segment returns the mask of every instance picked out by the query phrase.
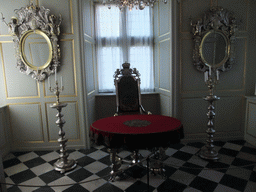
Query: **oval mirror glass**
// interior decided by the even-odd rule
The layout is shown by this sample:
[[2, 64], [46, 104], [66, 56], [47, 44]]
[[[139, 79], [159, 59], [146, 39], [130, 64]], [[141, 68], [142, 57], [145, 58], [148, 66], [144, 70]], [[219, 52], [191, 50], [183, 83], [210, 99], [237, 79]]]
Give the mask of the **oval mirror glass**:
[[201, 42], [200, 47], [200, 51], [201, 57], [203, 61], [207, 66], [216, 68], [219, 67], [225, 63], [229, 57], [229, 52], [230, 46], [228, 38], [221, 32], [211, 30], [207, 33], [206, 33]]
[[41, 70], [46, 68], [51, 63], [52, 57], [52, 45], [50, 40], [48, 36], [43, 32], [39, 30], [30, 30], [25, 33], [22, 37], [20, 41], [20, 49], [21, 57], [22, 61], [32, 69], [35, 70]]

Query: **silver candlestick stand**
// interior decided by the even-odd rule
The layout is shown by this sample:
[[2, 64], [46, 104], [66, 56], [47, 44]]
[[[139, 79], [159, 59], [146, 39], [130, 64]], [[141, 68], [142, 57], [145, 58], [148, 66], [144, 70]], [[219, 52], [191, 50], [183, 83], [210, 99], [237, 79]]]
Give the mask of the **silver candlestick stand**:
[[65, 133], [63, 130], [63, 125], [65, 124], [65, 120], [63, 119], [63, 115], [61, 112], [63, 107], [66, 107], [67, 105], [68, 104], [59, 102], [59, 94], [64, 90], [64, 86], [59, 87], [58, 84], [57, 80], [55, 80], [56, 85], [55, 88], [51, 88], [51, 86], [49, 86], [49, 89], [50, 91], [55, 93], [57, 102], [49, 106], [52, 108], [56, 108], [58, 112], [56, 116], [58, 118], [57, 119], [56, 123], [59, 128], [59, 133], [60, 139], [59, 137], [58, 141], [60, 144], [60, 154], [59, 158], [54, 164], [54, 168], [56, 171], [60, 171], [60, 173], [64, 173], [73, 169], [77, 166], [76, 161], [72, 159], [68, 159], [69, 154], [67, 153], [66, 148], [66, 142], [69, 140], [65, 138]]
[[[214, 88], [217, 83], [218, 85], [219, 77], [219, 71], [214, 69], [213, 70], [214, 77], [212, 78], [211, 68], [210, 67], [208, 72], [207, 70], [205, 73], [205, 81], [209, 89], [210, 94], [204, 98], [204, 100], [209, 102], [208, 111], [207, 113], [208, 121], [206, 133], [208, 134], [208, 138], [206, 141], [205, 149], [202, 149], [199, 155], [201, 158], [209, 160], [218, 160], [219, 158], [218, 153], [214, 148], [213, 140], [213, 136], [215, 132], [214, 127], [214, 122], [215, 114], [214, 110], [215, 110], [213, 103], [215, 101], [219, 100], [220, 98], [213, 94]], [[215, 75], [216, 72], [216, 77]]]

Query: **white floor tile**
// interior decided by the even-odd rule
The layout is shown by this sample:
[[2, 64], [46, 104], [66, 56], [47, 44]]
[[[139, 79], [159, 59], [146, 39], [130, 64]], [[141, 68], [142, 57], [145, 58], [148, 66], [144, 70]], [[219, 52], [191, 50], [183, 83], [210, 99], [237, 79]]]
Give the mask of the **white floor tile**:
[[226, 174], [228, 174], [242, 179], [249, 180], [250, 176], [252, 172], [253, 171], [240, 167], [233, 166], [231, 165], [229, 169], [226, 172]]
[[[76, 182], [72, 180], [72, 179], [67, 176], [63, 176], [65, 177], [61, 177], [61, 178], [54, 181], [48, 184], [49, 185], [61, 185], [65, 184], [67, 186], [63, 186], [53, 187], [51, 188], [55, 190], [55, 192], [62, 192], [66, 189], [70, 187], [74, 184], [76, 183]], [[71, 185], [68, 185], [69, 184]]]
[[230, 149], [238, 151], [241, 150], [242, 146], [240, 145], [235, 144], [231, 143], [227, 143], [229, 142], [225, 143], [226, 144], [222, 147], [225, 148]]
[[75, 151], [71, 153], [70, 152], [68, 159], [72, 159], [76, 160], [80, 158], [86, 156], [84, 154], [79, 152], [80, 151]]
[[38, 176], [45, 173], [50, 171], [54, 169], [52, 165], [48, 163], [44, 163], [44, 164], [31, 168], [32, 173], [33, 172]]
[[58, 153], [55, 151], [52, 152], [41, 156], [41, 158], [42, 158], [46, 161], [48, 162], [52, 160], [60, 158], [59, 157], [59, 153]]
[[[80, 185], [82, 186], [88, 190], [91, 191], [93, 191], [101, 186], [106, 183], [107, 183], [107, 181], [103, 179], [102, 179], [96, 175], [93, 175], [91, 176], [86, 179], [80, 182], [83, 184]], [[90, 182], [86, 182], [87, 181], [91, 181]], [[87, 183], [83, 183], [83, 182], [85, 182]], [[93, 180], [95, 181], [92, 181]]]
[[[46, 185], [46, 183], [42, 181], [39, 177], [34, 177], [36, 178], [33, 178], [29, 180], [19, 184], [22, 185], [33, 185], [31, 186], [35, 185], [42, 186]], [[19, 186], [19, 188], [20, 188], [22, 192], [31, 192], [37, 189], [38, 188], [40, 187], [23, 187]]]
[[137, 180], [133, 178], [129, 177], [131, 178], [126, 178], [128, 179], [113, 182], [110, 184], [114, 185], [119, 188], [125, 191], [125, 189], [126, 189], [136, 182]]
[[[150, 185], [156, 188], [162, 184], [165, 180], [165, 178], [164, 178], [160, 175], [159, 174], [155, 175], [150, 174], [149, 177], [149, 185]], [[147, 175], [145, 175], [145, 176], [141, 178], [141, 181], [147, 184]]]
[[27, 153], [23, 155], [16, 157], [22, 162], [24, 162], [35, 158], [39, 156], [35, 153], [33, 152], [29, 152], [31, 153]]
[[194, 156], [187, 161], [187, 162], [191, 163], [204, 167], [209, 163], [208, 161], [204, 160], [201, 158], [197, 156]]
[[195, 154], [201, 149], [190, 146], [185, 146], [181, 148], [180, 151], [181, 151], [192, 154]]
[[222, 178], [224, 174], [224, 173], [217, 171], [209, 169], [207, 170], [203, 170], [200, 172], [198, 176], [202, 177], [203, 178], [207, 179], [211, 181], [218, 182], [216, 183], [220, 182], [220, 181]]
[[87, 155], [88, 156], [96, 160], [98, 160], [108, 155], [108, 153], [98, 150], [94, 152]]
[[177, 150], [172, 148], [168, 148], [165, 152], [165, 154], [171, 156], [179, 150]]
[[11, 153], [7, 154], [5, 157], [4, 155], [3, 161], [5, 161], [15, 158], [16, 156]]
[[107, 167], [109, 167], [107, 165], [97, 161], [95, 162], [94, 162], [84, 167], [85, 169], [93, 173], [96, 173], [106, 168]]
[[214, 192], [241, 192], [237, 190], [223, 185], [221, 184], [217, 184], [219, 185], [215, 188]]
[[[11, 184], [15, 184], [8, 176], [6, 179], [5, 177], [5, 182]], [[14, 185], [6, 185], [6, 187], [7, 189], [13, 186]]]
[[178, 170], [173, 174], [169, 177], [169, 178], [173, 180], [183, 184], [188, 185], [194, 180], [196, 176], [185, 172], [180, 170]]
[[178, 168], [182, 166], [185, 162], [185, 161], [177, 159], [173, 157], [170, 157], [163, 162], [165, 165], [172, 166], [175, 168]]
[[4, 170], [8, 176], [10, 176], [20, 172], [24, 171], [28, 169], [28, 167], [22, 163], [15, 165], [11, 167], [7, 168]]

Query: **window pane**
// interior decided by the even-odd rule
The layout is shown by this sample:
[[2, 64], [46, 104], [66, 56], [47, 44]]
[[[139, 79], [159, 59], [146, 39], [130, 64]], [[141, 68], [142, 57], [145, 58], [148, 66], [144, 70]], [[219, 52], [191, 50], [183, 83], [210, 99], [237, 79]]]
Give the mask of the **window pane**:
[[113, 6], [112, 5], [111, 9], [108, 9], [108, 6], [101, 5], [97, 5], [96, 8], [96, 12], [97, 12], [96, 16], [97, 22], [96, 20], [97, 26], [97, 31], [99, 36], [102, 37], [116, 37], [120, 36], [120, 35], [119, 28], [120, 30], [119, 21], [119, 15], [120, 11], [117, 7]]
[[121, 50], [120, 47], [104, 47], [99, 50], [100, 52], [101, 53], [97, 55], [100, 56], [99, 60], [97, 61], [101, 61], [98, 66], [98, 73], [99, 87], [99, 91], [102, 92], [113, 92], [114, 88], [114, 80], [113, 76], [116, 69], [119, 68], [120, 68], [121, 58], [120, 59], [121, 52], [120, 54]]
[[149, 37], [151, 34], [151, 28], [152, 28], [150, 20], [150, 7], [145, 7], [145, 9], [141, 10], [134, 9], [130, 11], [127, 11], [127, 19], [129, 35], [132, 36], [138, 36]]

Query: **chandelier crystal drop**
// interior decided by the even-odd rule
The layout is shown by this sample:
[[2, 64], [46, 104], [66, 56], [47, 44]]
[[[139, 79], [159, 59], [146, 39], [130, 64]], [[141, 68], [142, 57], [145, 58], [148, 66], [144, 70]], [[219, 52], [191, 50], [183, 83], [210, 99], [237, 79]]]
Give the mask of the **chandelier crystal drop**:
[[126, 7], [128, 7], [130, 11], [131, 10], [135, 7], [137, 9], [143, 10], [146, 6], [150, 6], [153, 7], [155, 2], [162, 2], [166, 4], [167, 2], [167, 0], [102, 0], [102, 2], [104, 5], [108, 5], [109, 10], [111, 7], [111, 5], [115, 5], [118, 6], [121, 11]]

